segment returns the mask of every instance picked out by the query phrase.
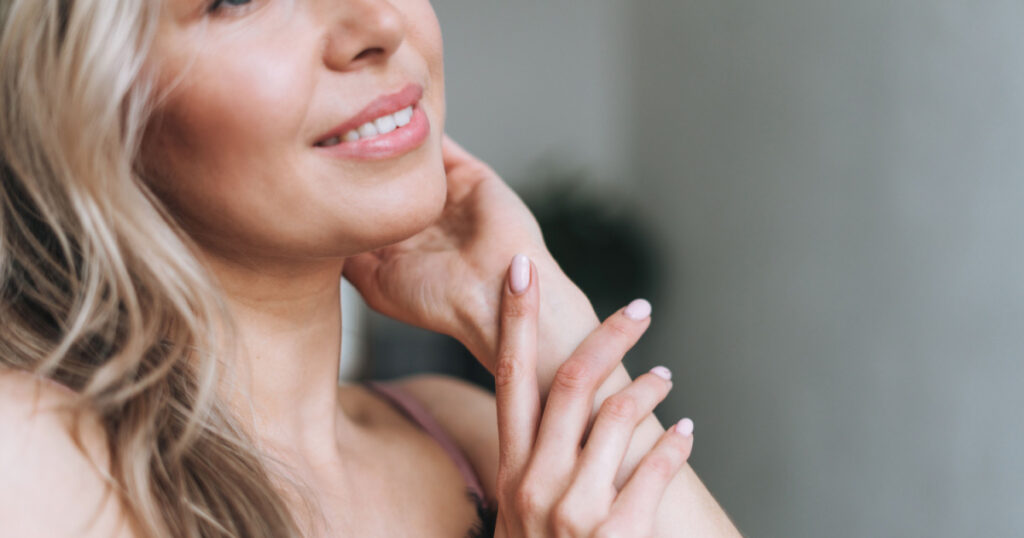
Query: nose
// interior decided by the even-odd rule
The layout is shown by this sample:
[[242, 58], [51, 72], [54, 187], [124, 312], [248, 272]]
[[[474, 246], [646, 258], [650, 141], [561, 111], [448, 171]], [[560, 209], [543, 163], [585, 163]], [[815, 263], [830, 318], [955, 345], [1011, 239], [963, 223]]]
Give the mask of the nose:
[[330, 21], [324, 52], [324, 62], [329, 68], [341, 71], [355, 69], [363, 65], [385, 61], [389, 57], [397, 50], [404, 39], [406, 30], [403, 15], [389, 0], [330, 0], [321, 2]]

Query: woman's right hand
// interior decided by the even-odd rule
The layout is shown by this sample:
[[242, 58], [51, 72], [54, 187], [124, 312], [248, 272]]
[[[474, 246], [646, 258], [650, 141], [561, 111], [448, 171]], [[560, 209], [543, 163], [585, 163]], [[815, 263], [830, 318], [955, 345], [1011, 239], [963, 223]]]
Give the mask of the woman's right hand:
[[668, 373], [658, 368], [638, 377], [627, 387], [605, 401], [591, 424], [591, 413], [595, 391], [649, 326], [649, 304], [640, 300], [614, 314], [590, 334], [557, 371], [542, 414], [536, 372], [539, 285], [536, 267], [523, 255], [512, 261], [504, 289], [500, 316], [501, 330], [495, 376], [500, 451], [497, 483], [498, 513], [495, 537], [529, 537], [652, 536], [656, 511], [667, 486], [686, 462], [692, 448], [692, 421], [684, 419], [668, 430], [643, 459], [620, 490], [613, 483], [635, 428], [666, 397], [672, 382], [654, 372]]

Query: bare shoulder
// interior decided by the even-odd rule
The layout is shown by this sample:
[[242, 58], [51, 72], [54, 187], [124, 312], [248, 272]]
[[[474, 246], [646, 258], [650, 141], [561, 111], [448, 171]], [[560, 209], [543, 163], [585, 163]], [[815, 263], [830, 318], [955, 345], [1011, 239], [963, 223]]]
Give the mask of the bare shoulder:
[[394, 382], [418, 399], [456, 441], [467, 455], [474, 467], [490, 500], [495, 499], [496, 480], [498, 465], [498, 438], [496, 405], [494, 395], [485, 389], [464, 380], [440, 374], [422, 374], [404, 378]]
[[84, 454], [76, 445], [70, 432], [70, 415], [59, 408], [72, 401], [72, 392], [54, 383], [22, 372], [0, 369], [0, 516], [5, 532], [13, 536], [103, 536], [126, 537], [132, 535], [124, 522], [120, 505], [103, 478], [109, 467], [104, 432], [94, 417], [84, 416], [81, 429]]

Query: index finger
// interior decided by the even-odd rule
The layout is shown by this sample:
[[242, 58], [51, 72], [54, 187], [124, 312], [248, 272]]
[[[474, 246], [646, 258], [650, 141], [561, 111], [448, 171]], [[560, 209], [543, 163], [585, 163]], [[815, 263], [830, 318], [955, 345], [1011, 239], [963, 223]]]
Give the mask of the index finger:
[[495, 392], [498, 420], [499, 454], [500, 467], [514, 475], [524, 467], [531, 455], [539, 421], [540, 405], [536, 372], [537, 350], [537, 325], [539, 298], [538, 274], [535, 267], [525, 255], [519, 254], [512, 260], [503, 290], [500, 313], [500, 327], [497, 358], [495, 366]]
[[460, 200], [471, 193], [485, 179], [497, 177], [496, 173], [485, 163], [475, 157], [445, 134], [442, 145], [442, 155], [446, 176], [449, 200]]
[[442, 152], [444, 167], [448, 170], [453, 166], [461, 162], [468, 162], [474, 160], [473, 156], [459, 144], [452, 139], [448, 134], [444, 134], [442, 144]]

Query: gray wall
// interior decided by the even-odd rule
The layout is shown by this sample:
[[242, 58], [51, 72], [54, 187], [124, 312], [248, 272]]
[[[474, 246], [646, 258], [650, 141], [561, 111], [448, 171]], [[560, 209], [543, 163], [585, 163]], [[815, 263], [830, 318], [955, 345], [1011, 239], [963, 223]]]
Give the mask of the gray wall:
[[627, 52], [623, 39], [628, 33], [615, 0], [577, 0], [573, 2], [455, 0], [434, 0], [434, 6], [442, 26], [445, 48], [448, 133], [482, 158], [514, 185], [527, 184], [536, 164], [551, 156], [570, 165], [585, 165], [596, 182], [620, 181], [627, 176], [628, 147], [625, 143], [629, 126], [627, 85], [620, 56]]
[[512, 179], [522, 176], [528, 163], [551, 147], [627, 183], [668, 242], [670, 293], [652, 299], [656, 313], [645, 355], [635, 360], [634, 372], [661, 361], [677, 372], [676, 388], [658, 413], [665, 420], [694, 416], [698, 434], [693, 464], [744, 531], [754, 536], [800, 537], [951, 536], [1024, 536], [1024, 471], [1020, 384], [1024, 351], [1024, 5], [1018, 0], [662, 0], [641, 2], [580, 0], [559, 3], [440, 0], [435, 3], [446, 35], [450, 131]]

